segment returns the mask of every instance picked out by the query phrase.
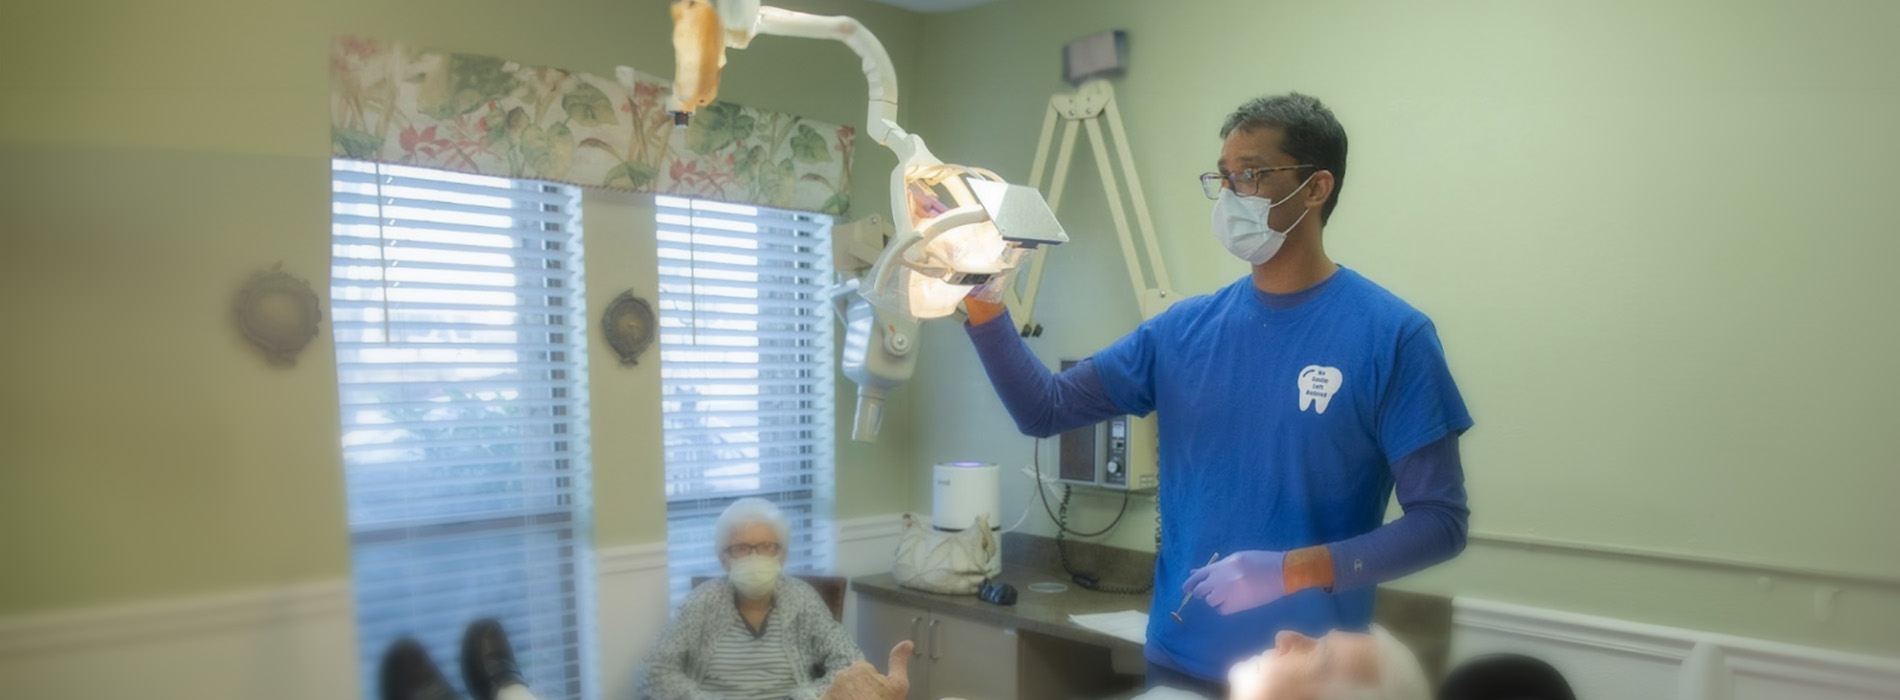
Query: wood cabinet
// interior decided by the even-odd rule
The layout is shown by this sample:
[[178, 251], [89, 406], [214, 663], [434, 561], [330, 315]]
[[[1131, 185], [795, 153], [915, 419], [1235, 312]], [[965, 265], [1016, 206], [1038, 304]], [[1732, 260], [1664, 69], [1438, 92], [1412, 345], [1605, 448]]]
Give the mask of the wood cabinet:
[[893, 646], [907, 638], [915, 644], [909, 668], [911, 690], [906, 700], [941, 700], [948, 697], [969, 700], [1017, 700], [1019, 693], [1016, 631], [860, 595], [857, 610], [857, 639], [867, 658], [881, 667]]
[[908, 668], [911, 688], [906, 700], [936, 700], [928, 696], [930, 664], [926, 656], [926, 639], [922, 636], [930, 615], [921, 609], [893, 604], [876, 598], [860, 595], [857, 601], [857, 622], [856, 639], [867, 660], [883, 672], [890, 671], [884, 666], [892, 648], [904, 639], [912, 640], [915, 644]]

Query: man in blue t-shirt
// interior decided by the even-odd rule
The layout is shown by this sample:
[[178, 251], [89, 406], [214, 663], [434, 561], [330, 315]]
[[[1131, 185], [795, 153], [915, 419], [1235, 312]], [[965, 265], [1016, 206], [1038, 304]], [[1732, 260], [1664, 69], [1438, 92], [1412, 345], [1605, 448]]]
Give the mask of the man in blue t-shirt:
[[[1322, 231], [1337, 203], [1346, 172], [1347, 136], [1332, 112], [1314, 98], [1296, 93], [1249, 100], [1225, 120], [1217, 171], [1201, 177], [1213, 207], [1212, 233], [1230, 252], [1253, 265], [1252, 273], [1218, 292], [1182, 301], [1071, 370], [1054, 375], [1031, 354], [1001, 306], [970, 299], [968, 331], [996, 390], [1023, 433], [1044, 437], [1124, 414], [1159, 413], [1161, 545], [1156, 562], [1153, 611], [1172, 610], [1184, 591], [1205, 604], [1189, 604], [1179, 624], [1166, 614], [1150, 615], [1146, 652], [1149, 686], [1170, 685], [1221, 698], [1230, 665], [1269, 646], [1281, 629], [1317, 637], [1332, 629], [1364, 630], [1371, 622], [1374, 585], [1444, 561], [1463, 550], [1468, 513], [1457, 438], [1472, 425], [1430, 319], [1398, 297], [1327, 257]], [[1384, 524], [1385, 505], [1395, 490], [1404, 516]]]

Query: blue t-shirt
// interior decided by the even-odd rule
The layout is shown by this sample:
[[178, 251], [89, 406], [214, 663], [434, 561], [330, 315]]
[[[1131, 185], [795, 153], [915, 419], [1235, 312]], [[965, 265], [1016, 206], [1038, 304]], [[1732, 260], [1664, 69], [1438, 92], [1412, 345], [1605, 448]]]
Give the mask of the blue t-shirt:
[[[1246, 550], [1284, 551], [1356, 537], [1380, 526], [1394, 485], [1388, 464], [1472, 425], [1429, 318], [1386, 290], [1343, 266], [1302, 304], [1278, 309], [1246, 277], [1212, 295], [1184, 300], [1092, 358], [1103, 387], [1120, 409], [1138, 416], [1159, 410], [1161, 551], [1156, 564], [1153, 611], [1174, 610], [1187, 575], [1214, 555]], [[1363, 629], [1372, 622], [1373, 587], [1335, 593], [1312, 588], [1252, 610], [1224, 617], [1205, 604], [1186, 606], [1181, 624], [1164, 614], [1149, 616], [1148, 660], [1204, 678], [1223, 678], [1233, 662], [1271, 647], [1277, 630], [1293, 630], [1316, 637], [1332, 629]]]

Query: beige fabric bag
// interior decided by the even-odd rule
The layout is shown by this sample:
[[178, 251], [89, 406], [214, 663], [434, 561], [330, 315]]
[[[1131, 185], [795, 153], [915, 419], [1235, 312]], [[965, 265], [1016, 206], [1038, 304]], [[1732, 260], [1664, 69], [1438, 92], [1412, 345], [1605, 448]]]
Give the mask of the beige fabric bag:
[[955, 533], [937, 532], [906, 513], [892, 573], [898, 585], [934, 593], [958, 595], [974, 595], [984, 579], [1000, 574], [1000, 547], [989, 525], [987, 515], [979, 515], [971, 528]]

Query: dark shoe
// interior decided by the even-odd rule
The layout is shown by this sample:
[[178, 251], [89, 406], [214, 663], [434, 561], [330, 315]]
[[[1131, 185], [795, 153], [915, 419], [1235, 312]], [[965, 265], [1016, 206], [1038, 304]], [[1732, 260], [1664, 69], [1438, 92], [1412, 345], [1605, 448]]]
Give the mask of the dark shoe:
[[466, 687], [476, 700], [494, 700], [497, 690], [509, 684], [525, 684], [517, 664], [512, 648], [500, 623], [493, 619], [483, 619], [470, 624], [464, 635], [461, 664]]
[[419, 643], [409, 638], [401, 638], [391, 645], [382, 658], [380, 674], [382, 700], [461, 700], [461, 696], [456, 693]]

